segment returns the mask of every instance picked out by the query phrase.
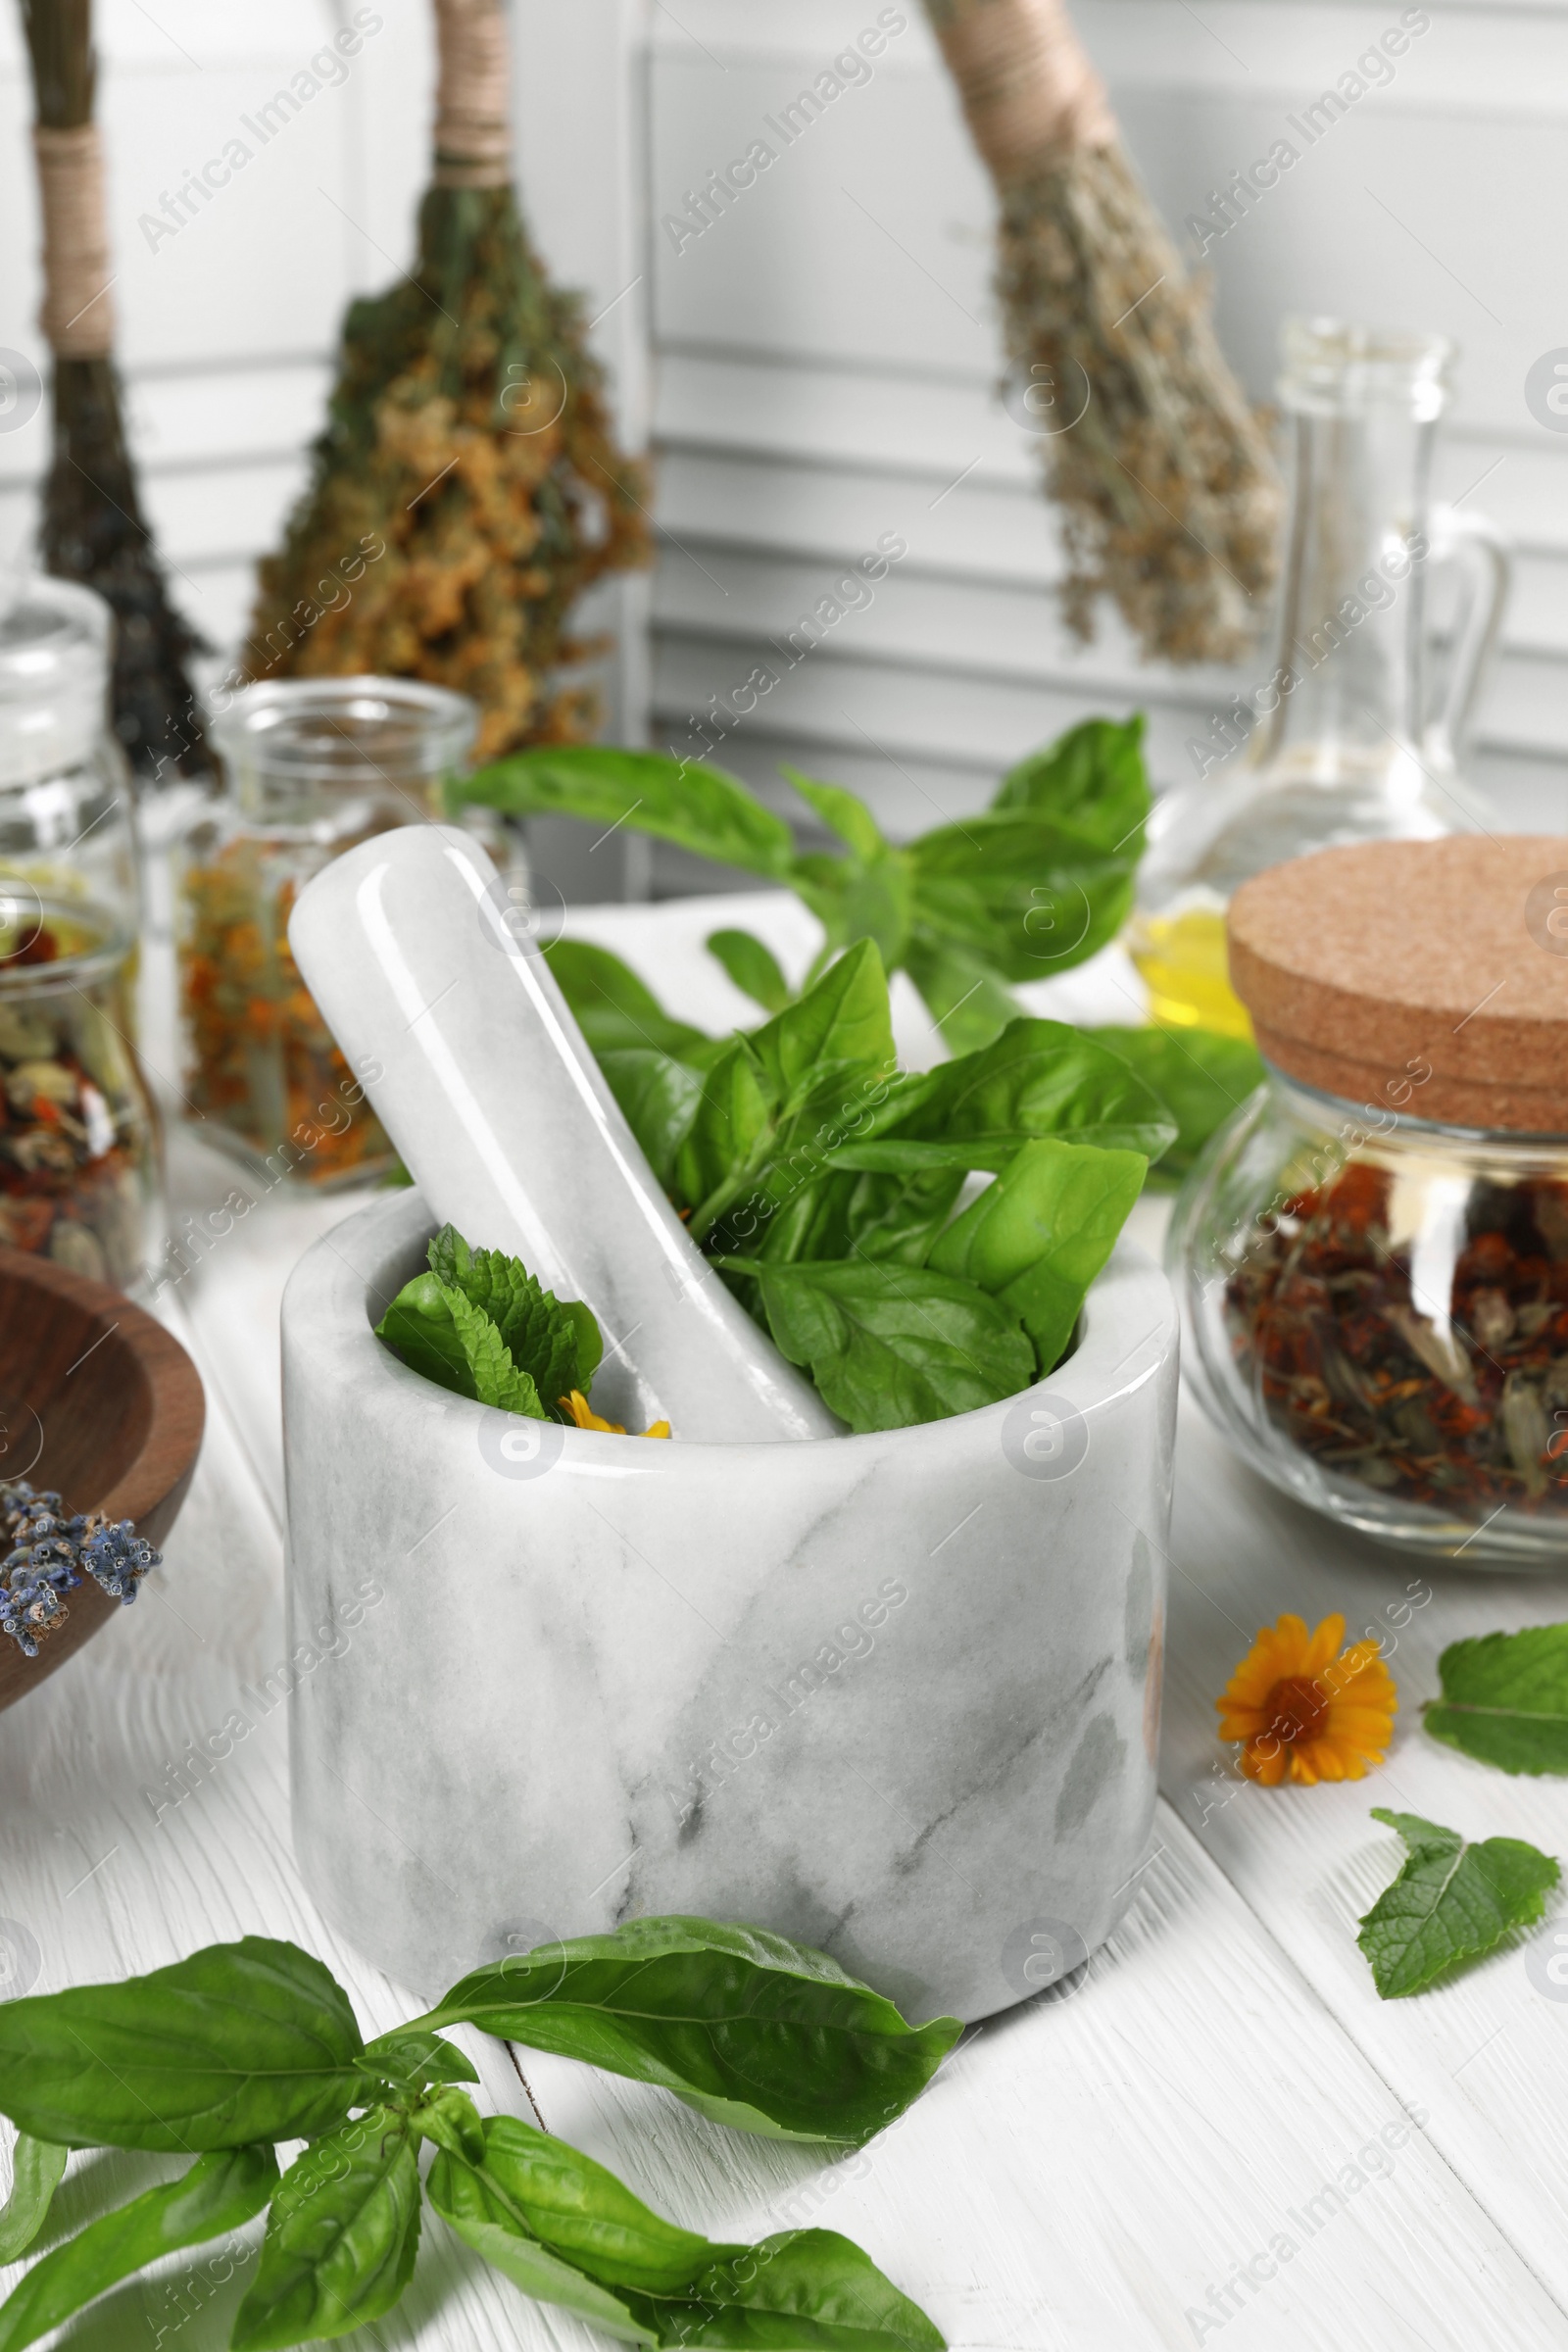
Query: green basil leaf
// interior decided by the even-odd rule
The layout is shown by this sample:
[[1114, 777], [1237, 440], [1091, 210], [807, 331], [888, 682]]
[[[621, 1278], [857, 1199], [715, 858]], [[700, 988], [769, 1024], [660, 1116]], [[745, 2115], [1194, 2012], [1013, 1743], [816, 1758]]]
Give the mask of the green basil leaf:
[[[962, 1167], [955, 1163], [917, 1161], [911, 1166], [861, 1172], [853, 1160], [785, 1192], [782, 1170], [770, 1171], [765, 1195], [772, 1214], [757, 1228], [755, 1255], [770, 1263], [861, 1258], [890, 1260], [912, 1266], [923, 1265], [933, 1241], [946, 1223], [962, 1185]], [[723, 1222], [712, 1238], [727, 1245], [727, 1228]], [[730, 1231], [739, 1220], [726, 1221]]]
[[94, 2222], [36, 2262], [0, 2310], [0, 2352], [18, 2352], [131, 2275], [168, 2254], [241, 2228], [266, 2206], [279, 2179], [271, 2146], [245, 2146], [203, 2155], [177, 2180], [149, 2190]]
[[976, 816], [919, 837], [906, 851], [913, 875], [913, 919], [918, 930], [938, 942], [969, 953], [1002, 978], [1017, 981], [1048, 979], [1088, 958], [1116, 935], [1130, 910], [1142, 835], [1116, 853], [1101, 846], [1093, 832], [1010, 808]]
[[680, 1059], [693, 1049], [712, 1045], [703, 1031], [673, 1020], [635, 973], [613, 953], [582, 940], [560, 939], [543, 950], [548, 964], [591, 1049], [599, 1055], [615, 1050], [655, 1050]]
[[479, 2082], [479, 2075], [469, 2060], [454, 2045], [427, 2030], [407, 2028], [394, 2031], [366, 2045], [360, 2061], [364, 2075], [372, 2081], [385, 2080], [405, 2088], [417, 2089], [434, 2082]]
[[1408, 1849], [1399, 1873], [1361, 1921], [1358, 1944], [1369, 1961], [1379, 1995], [1389, 1999], [1418, 1992], [1458, 1963], [1493, 1951], [1516, 1928], [1541, 1919], [1546, 1894], [1560, 1882], [1558, 1862], [1524, 1841], [1498, 1837], [1471, 1845], [1458, 1833], [1415, 1816], [1378, 1807], [1371, 1814], [1396, 1831]]
[[484, 2128], [471, 2100], [461, 2090], [442, 2087], [410, 2113], [410, 2129], [431, 2140], [442, 2150], [463, 2161], [482, 2165], [485, 2152]]
[[593, 746], [569, 747], [542, 746], [513, 754], [477, 771], [463, 785], [465, 799], [516, 815], [546, 813], [569, 815], [600, 826], [628, 825], [700, 856], [774, 879], [785, 878], [795, 848], [790, 828], [733, 777], [714, 767], [647, 752]]
[[1138, 1152], [1110, 1152], [1050, 1138], [1030, 1141], [982, 1194], [938, 1239], [928, 1258], [932, 1270], [978, 1284], [1021, 1321], [1037, 1348], [1041, 1375], [1053, 1369], [1069, 1343], [1090, 1285], [1102, 1268], [1143, 1187], [1148, 1162]]
[[1137, 853], [1144, 845], [1142, 828], [1152, 807], [1142, 748], [1145, 720], [1141, 713], [1124, 722], [1091, 718], [1068, 731], [1053, 745], [1027, 757], [1006, 774], [992, 803], [994, 810], [1025, 809], [1057, 823], [1069, 823], [1103, 851]]
[[859, 2143], [884, 2127], [919, 2094], [963, 2028], [954, 2018], [908, 2027], [892, 2004], [848, 1975], [826, 1956], [762, 1930], [668, 1916], [632, 1921], [610, 1935], [553, 1942], [536, 1953], [515, 1955], [465, 1978], [421, 2023], [434, 2030], [460, 2023], [667, 2087], [710, 2116], [740, 2129], [803, 2139]]
[[909, 1426], [979, 1408], [1019, 1392], [1036, 1378], [1035, 1348], [1014, 1312], [970, 1280], [896, 1262], [854, 1260], [772, 1265], [765, 1260], [723, 1259], [719, 1263], [756, 1276], [774, 1342], [789, 1359], [808, 1368], [826, 1404], [856, 1432]]
[[851, 947], [808, 992], [749, 1037], [750, 1048], [772, 1086], [779, 1108], [779, 1146], [786, 1151], [802, 1127], [836, 1101], [855, 1077], [886, 1078], [896, 1059], [885, 972], [875, 944], [867, 938]]
[[1000, 1173], [1031, 1138], [1023, 1131], [949, 1141], [918, 1141], [896, 1136], [838, 1148], [826, 1155], [832, 1169], [908, 1176], [947, 1171], [958, 1172], [983, 1171]]
[[693, 1238], [701, 1239], [714, 1218], [745, 1186], [750, 1172], [760, 1165], [773, 1132], [774, 1096], [747, 1037], [738, 1037], [706, 1076], [691, 1125], [675, 1158], [675, 1194], [680, 1202], [691, 1208]]
[[[548, 1411], [560, 1396], [574, 1388], [587, 1392], [591, 1375], [579, 1364], [579, 1341], [585, 1317], [593, 1332], [592, 1358], [595, 1366], [603, 1352], [596, 1320], [584, 1302], [560, 1303], [516, 1258], [497, 1250], [471, 1249], [449, 1223], [430, 1243], [428, 1252], [431, 1271], [462, 1293], [471, 1305], [492, 1323], [515, 1370], [528, 1378]], [[505, 1385], [507, 1375], [481, 1333], [470, 1340], [465, 1328], [456, 1332], [477, 1385], [479, 1371], [475, 1348], [493, 1368], [486, 1377]], [[503, 1403], [501, 1396], [480, 1395], [480, 1402]], [[523, 1405], [508, 1405], [507, 1409], [525, 1410]]]
[[657, 2344], [671, 2347], [789, 2347], [791, 2352], [945, 2352], [945, 2340], [925, 2313], [896, 2288], [854, 2242], [831, 2230], [811, 2230], [779, 2233], [720, 2262], [697, 2280], [691, 2300], [665, 2305], [632, 2293], [627, 2299], [659, 2327]]
[[284, 2176], [273, 2197], [258, 2270], [233, 2321], [232, 2352], [280, 2352], [299, 2343], [333, 2338], [379, 2318], [398, 2302], [412, 2274], [418, 2246], [420, 2185], [415, 2141], [404, 2121], [388, 2109], [375, 2109], [307, 2147]]
[[1176, 1125], [1160, 1096], [1118, 1055], [1066, 1023], [1020, 1017], [983, 1050], [938, 1066], [927, 1094], [899, 1125], [900, 1135], [945, 1143], [981, 1138], [1007, 1145], [1018, 1135], [1056, 1136], [1107, 1150], [1135, 1151], [1155, 1158], [1175, 1140]]
[[704, 1074], [663, 1054], [641, 1049], [605, 1052], [598, 1056], [604, 1076], [660, 1184], [668, 1192], [674, 1182], [678, 1155], [695, 1120], [704, 1093]]
[[1560, 1623], [1456, 1642], [1445, 1649], [1438, 1663], [1442, 1696], [1424, 1705], [1425, 1729], [1434, 1737], [1481, 1761], [1514, 1774], [1568, 1774], [1568, 1624]]
[[180, 2153], [307, 2135], [336, 2123], [359, 2092], [362, 2036], [346, 1994], [320, 1963], [291, 1943], [250, 1937], [207, 1948], [171, 1967], [129, 1980], [0, 2002], [0, 2109], [30, 2134], [74, 2145], [98, 2144]]
[[484, 2176], [488, 2186], [500, 2192], [534, 2236], [584, 2274], [611, 2287], [634, 2287], [657, 2295], [687, 2290], [714, 2260], [745, 2252], [742, 2246], [716, 2245], [668, 2222], [640, 2201], [613, 2174], [566, 2143], [510, 2117], [485, 2119]]
[[0, 2268], [14, 2262], [33, 2243], [47, 2219], [53, 2197], [67, 2167], [69, 2149], [22, 2131], [18, 2135], [13, 2153], [13, 2180], [8, 2201], [0, 2211]]
[[995, 972], [985, 956], [935, 937], [916, 921], [906, 959], [909, 975], [953, 1054], [963, 1054], [987, 1046], [1008, 1023], [1020, 1017], [1020, 1005]]
[[625, 2301], [548, 2249], [529, 2232], [519, 2212], [486, 2172], [475, 2169], [443, 2151], [435, 2158], [424, 2186], [433, 2209], [460, 2239], [529, 2297], [568, 2309], [615, 2338], [645, 2345], [657, 2342], [657, 2323], [644, 2323]]
[[795, 996], [770, 950], [757, 936], [741, 929], [724, 928], [710, 934], [705, 945], [736, 987], [770, 1015], [783, 1009]]
[[1078, 1033], [1115, 1054], [1160, 1098], [1177, 1126], [1176, 1138], [1155, 1160], [1155, 1173], [1172, 1182], [1183, 1178], [1213, 1132], [1257, 1090], [1264, 1076], [1262, 1060], [1251, 1043], [1196, 1027], [1175, 1031], [1152, 1026], [1088, 1028]]
[[811, 779], [786, 762], [780, 770], [827, 826], [838, 835], [860, 864], [872, 864], [891, 849], [867, 804], [844, 788]]

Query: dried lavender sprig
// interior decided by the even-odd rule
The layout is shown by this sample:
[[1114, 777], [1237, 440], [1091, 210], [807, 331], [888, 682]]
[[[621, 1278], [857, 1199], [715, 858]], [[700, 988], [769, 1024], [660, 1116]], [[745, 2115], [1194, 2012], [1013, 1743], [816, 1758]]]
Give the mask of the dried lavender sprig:
[[133, 1521], [112, 1522], [100, 1513], [64, 1514], [62, 1496], [55, 1491], [36, 1492], [24, 1481], [0, 1486], [0, 1537], [10, 1545], [0, 1565], [0, 1632], [11, 1637], [28, 1657], [36, 1657], [39, 1645], [69, 1615], [61, 1594], [80, 1583], [84, 1569], [108, 1595], [127, 1605], [134, 1599], [137, 1584], [163, 1557], [146, 1539], [137, 1536]]

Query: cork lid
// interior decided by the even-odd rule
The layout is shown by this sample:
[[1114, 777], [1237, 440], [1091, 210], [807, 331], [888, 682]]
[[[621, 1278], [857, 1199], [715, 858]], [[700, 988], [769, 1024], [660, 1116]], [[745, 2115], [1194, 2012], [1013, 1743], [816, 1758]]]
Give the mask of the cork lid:
[[1361, 1106], [1400, 1109], [1409, 1117], [1480, 1129], [1568, 1137], [1568, 837], [1466, 836], [1426, 843], [1390, 841], [1332, 848], [1270, 869], [1242, 886], [1231, 903], [1228, 924], [1231, 983], [1252, 1017], [1259, 1050], [1285, 1075]]

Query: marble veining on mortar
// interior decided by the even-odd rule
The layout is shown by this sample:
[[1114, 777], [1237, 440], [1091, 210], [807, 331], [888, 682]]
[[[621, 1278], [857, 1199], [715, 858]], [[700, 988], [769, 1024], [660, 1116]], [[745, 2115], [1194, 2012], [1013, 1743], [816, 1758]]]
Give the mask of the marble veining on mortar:
[[283, 1318], [292, 1642], [307, 1641], [346, 1586], [373, 1565], [388, 1598], [330, 1671], [302, 1679], [291, 1700], [296, 1850], [315, 1895], [358, 1944], [414, 1990], [433, 1994], [477, 1961], [656, 1910], [754, 1921], [824, 1948], [916, 2015], [981, 2016], [1033, 1993], [1102, 1941], [1124, 1907], [1152, 1816], [1176, 1370], [1175, 1307], [1160, 1274], [1125, 1243], [1092, 1291], [1077, 1351], [1039, 1386], [988, 1409], [911, 1429], [785, 1445], [656, 1445], [524, 1421], [443, 1392], [398, 1363], [374, 1339], [371, 1322], [420, 1261], [433, 1219], [416, 1192], [365, 1209], [308, 1254], [290, 1282]]

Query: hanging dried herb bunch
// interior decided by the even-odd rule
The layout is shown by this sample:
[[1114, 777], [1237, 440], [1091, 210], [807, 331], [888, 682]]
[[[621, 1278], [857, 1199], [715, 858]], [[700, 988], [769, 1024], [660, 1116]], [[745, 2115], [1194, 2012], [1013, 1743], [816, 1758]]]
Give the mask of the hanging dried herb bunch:
[[264, 562], [247, 659], [250, 677], [371, 673], [416, 677], [472, 695], [482, 710], [478, 755], [488, 759], [526, 743], [579, 741], [594, 724], [593, 697], [584, 687], [559, 688], [556, 671], [590, 651], [564, 633], [574, 600], [605, 572], [645, 563], [649, 550], [644, 473], [613, 445], [600, 369], [589, 354], [577, 299], [555, 289], [530, 247], [510, 180], [506, 18], [497, 0], [435, 0], [440, 65], [433, 183], [422, 201], [416, 271], [382, 296], [351, 305], [327, 427], [316, 445], [313, 482], [291, 520], [282, 552]]
[[1000, 207], [998, 280], [1009, 357], [1033, 423], [1038, 418], [1048, 492], [1061, 508], [1070, 571], [1062, 593], [1067, 621], [1082, 639], [1092, 636], [1095, 599], [1110, 595], [1149, 657], [1180, 662], [1235, 660], [1258, 629], [1275, 570], [1282, 494], [1265, 434], [1221, 353], [1210, 321], [1206, 289], [1192, 282], [1123, 150], [1104, 91], [1060, 0], [924, 0], [978, 147], [997, 185]]
[[53, 355], [53, 452], [42, 499], [40, 553], [47, 571], [94, 589], [111, 604], [117, 622], [112, 697], [115, 729], [136, 772], [149, 780], [207, 769], [207, 749], [185, 663], [204, 644], [171, 605], [142, 509], [123, 426], [119, 383], [112, 358], [114, 321], [100, 132], [93, 121], [96, 75], [90, 0], [21, 0], [35, 94], [34, 145], [42, 210], [44, 296], [40, 323]]

